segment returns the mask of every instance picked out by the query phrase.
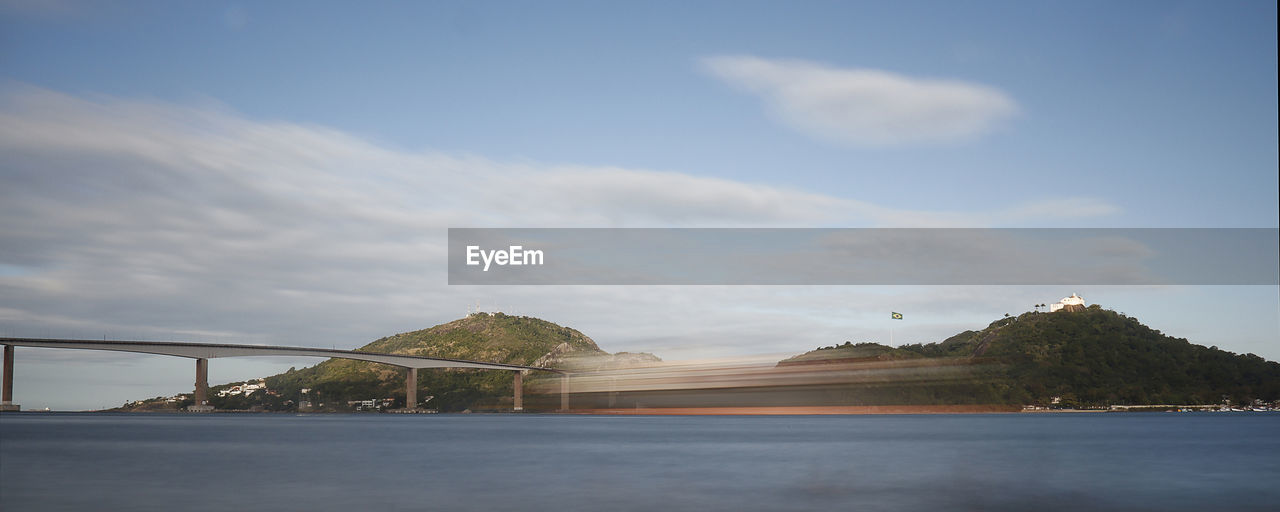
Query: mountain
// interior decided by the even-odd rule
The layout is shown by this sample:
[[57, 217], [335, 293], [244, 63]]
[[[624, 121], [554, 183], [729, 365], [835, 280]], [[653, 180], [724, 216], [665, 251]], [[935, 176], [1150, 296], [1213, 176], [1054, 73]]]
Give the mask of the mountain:
[[977, 363], [973, 381], [963, 386], [965, 396], [957, 396], [954, 382], [931, 389], [899, 389], [896, 399], [909, 403], [967, 403], [976, 396], [988, 403], [1025, 404], [1047, 404], [1057, 396], [1063, 405], [1102, 406], [1113, 404], [1216, 404], [1228, 399], [1237, 404], [1259, 399], [1272, 402], [1280, 398], [1280, 365], [1252, 354], [1242, 355], [1190, 343], [1187, 339], [1171, 337], [1140, 323], [1137, 319], [1094, 305], [1076, 310], [1047, 313], [1031, 312], [994, 321], [981, 331], [965, 331], [938, 343], [906, 345], [895, 348], [872, 344], [845, 345], [820, 349], [785, 360], [781, 364], [830, 359], [866, 358], [895, 359], [922, 357], [944, 360], [969, 360]]
[[[572, 357], [611, 358], [594, 341], [579, 331], [536, 318], [495, 313], [476, 313], [464, 318], [422, 330], [397, 334], [374, 341], [356, 350], [536, 366], [557, 365]], [[286, 372], [266, 378], [267, 387], [285, 397], [301, 397], [301, 389], [310, 389], [307, 398], [316, 404], [325, 403], [325, 409], [343, 410], [348, 400], [395, 397], [403, 404], [405, 371], [396, 367], [344, 359], [331, 359], [310, 367]], [[435, 396], [428, 406], [446, 411], [480, 407], [510, 407], [513, 385], [511, 372], [461, 369], [433, 369], [419, 371], [419, 396]]]

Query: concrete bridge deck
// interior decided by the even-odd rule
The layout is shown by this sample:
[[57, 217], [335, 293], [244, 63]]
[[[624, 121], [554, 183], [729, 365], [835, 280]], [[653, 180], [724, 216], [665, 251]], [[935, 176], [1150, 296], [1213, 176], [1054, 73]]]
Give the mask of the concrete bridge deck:
[[[417, 370], [425, 368], [465, 368], [514, 371], [514, 410], [522, 410], [522, 379], [524, 371], [544, 371], [564, 374], [562, 370], [530, 366], [410, 355], [366, 352], [348, 350], [279, 346], [169, 342], [0, 337], [0, 345], [4, 346], [4, 372], [1, 410], [18, 410], [12, 402], [14, 346], [47, 348], [118, 351], [191, 358], [196, 360], [195, 406], [193, 410], [207, 410], [207, 361], [214, 358], [256, 356], [296, 356], [351, 359], [403, 367], [408, 370], [406, 380], [407, 408], [414, 409], [417, 405], [416, 392]], [[567, 408], [566, 397], [562, 395], [562, 408]]]

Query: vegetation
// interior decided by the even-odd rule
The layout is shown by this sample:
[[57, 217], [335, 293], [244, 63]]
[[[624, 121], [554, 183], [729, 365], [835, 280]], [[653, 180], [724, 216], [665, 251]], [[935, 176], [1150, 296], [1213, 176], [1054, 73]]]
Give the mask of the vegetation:
[[[846, 383], [791, 389], [761, 389], [752, 395], [756, 405], [789, 405], [799, 399], [825, 404], [864, 405], [913, 404], [1031, 404], [1070, 407], [1159, 404], [1194, 405], [1223, 403], [1246, 404], [1258, 399], [1272, 403], [1280, 398], [1280, 365], [1252, 354], [1241, 355], [1167, 336], [1127, 316], [1095, 305], [1067, 312], [1041, 313], [1036, 311], [998, 319], [980, 331], [966, 331], [936, 343], [893, 346], [852, 342], [825, 347], [781, 361], [778, 366], [848, 364], [854, 369]], [[566, 367], [575, 364], [601, 368], [658, 362], [651, 354], [606, 354], [581, 332], [535, 318], [481, 313], [427, 329], [381, 338], [358, 350], [530, 365]], [[269, 392], [219, 397], [217, 392], [231, 384], [211, 388], [209, 400], [217, 409], [294, 410], [306, 400], [319, 410], [347, 411], [347, 401], [394, 398], [396, 407], [404, 407], [406, 371], [397, 367], [333, 358], [309, 368], [295, 369], [264, 379]], [[511, 372], [467, 369], [419, 370], [419, 397], [434, 396], [428, 406], [445, 411], [510, 408], [513, 389]], [[188, 395], [126, 404], [128, 410], [162, 410], [191, 404]], [[538, 397], [526, 395], [526, 406], [538, 407]], [[844, 371], [839, 365], [816, 368]]]
[[779, 363], [783, 365], [820, 361], [856, 361], [879, 360], [883, 361], [901, 359], [917, 358], [922, 356], [912, 351], [897, 349], [888, 346], [870, 342], [854, 343], [846, 340], [845, 344], [825, 347], [789, 358]]
[[[563, 344], [572, 352], [584, 354], [604, 354], [592, 340], [578, 331], [535, 318], [494, 313], [477, 313], [458, 320], [423, 330], [399, 334], [379, 339], [357, 350], [364, 351], [530, 365]], [[404, 406], [406, 370], [396, 367], [346, 359], [331, 359], [312, 367], [297, 369], [266, 378], [267, 387], [280, 395], [300, 402], [305, 399], [326, 410], [348, 410], [346, 401], [376, 398], [395, 398], [398, 407]], [[419, 400], [434, 396], [428, 405], [443, 411], [457, 411], [465, 409], [511, 407], [513, 378], [512, 372], [468, 369], [432, 369], [418, 371]], [[302, 388], [311, 390], [304, 397]]]
[[[966, 359], [994, 363], [990, 370], [975, 373], [975, 383], [965, 384], [965, 394], [1004, 403], [1049, 405], [1056, 396], [1060, 405], [1103, 406], [1114, 404], [1216, 404], [1228, 400], [1239, 405], [1257, 399], [1269, 402], [1280, 399], [1280, 363], [1269, 362], [1253, 354], [1241, 355], [1171, 337], [1142, 324], [1136, 319], [1093, 305], [1079, 311], [1047, 313], [1031, 312], [999, 319], [980, 331], [965, 331], [938, 343], [905, 345], [895, 349], [879, 345], [864, 344], [829, 347], [792, 358], [814, 360], [824, 356], [847, 357], [847, 353], [878, 353], [880, 357], [902, 358], [901, 352], [944, 360]], [[965, 403], [950, 385], [903, 391], [906, 403]]]

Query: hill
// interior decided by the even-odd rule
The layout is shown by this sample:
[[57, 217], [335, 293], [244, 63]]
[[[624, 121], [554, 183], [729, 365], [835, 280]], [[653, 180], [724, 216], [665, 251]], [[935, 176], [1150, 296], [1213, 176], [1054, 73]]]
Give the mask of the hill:
[[779, 366], [801, 365], [812, 363], [822, 363], [833, 364], [855, 362], [884, 361], [924, 357], [917, 353], [871, 342], [858, 343], [846, 342], [842, 345], [824, 347], [780, 361]]
[[1079, 310], [1050, 313], [1031, 312], [998, 320], [979, 331], [965, 331], [937, 343], [905, 345], [895, 348], [870, 343], [821, 348], [782, 362], [811, 361], [855, 356], [898, 359], [914, 356], [946, 360], [964, 358], [989, 364], [990, 369], [974, 376], [976, 381], [965, 386], [964, 396], [956, 396], [954, 384], [930, 390], [902, 389], [893, 397], [901, 403], [967, 403], [977, 395], [981, 402], [1015, 404], [1048, 404], [1054, 396], [1067, 406], [1103, 406], [1113, 404], [1215, 404], [1227, 399], [1239, 405], [1257, 399], [1270, 402], [1280, 399], [1280, 365], [1252, 354], [1241, 355], [1171, 337], [1140, 323], [1137, 319], [1093, 305]]
[[[356, 350], [362, 351], [403, 354], [537, 366], [554, 365], [569, 356], [610, 356], [580, 331], [535, 318], [494, 313], [479, 313], [426, 329], [383, 337]], [[306, 397], [316, 404], [324, 403], [327, 410], [343, 410], [348, 400], [394, 397], [403, 405], [405, 371], [401, 369], [383, 365], [343, 359], [330, 359], [312, 367], [295, 369], [266, 378], [267, 387], [285, 397], [301, 397], [301, 389], [311, 389]], [[419, 372], [419, 395], [436, 397], [427, 405], [446, 411], [480, 407], [510, 407], [512, 380], [511, 372], [458, 369], [434, 369]]]
[[[1096, 306], [1052, 313], [1031, 312], [994, 321], [982, 330], [962, 332], [936, 343], [891, 347], [874, 343], [853, 343], [824, 347], [778, 362], [778, 375], [811, 377], [809, 386], [763, 384], [751, 393], [728, 391], [676, 396], [666, 393], [639, 394], [628, 399], [654, 406], [691, 400], [694, 407], [712, 403], [742, 405], [898, 405], [1049, 404], [1058, 397], [1061, 407], [1160, 404], [1244, 404], [1257, 399], [1269, 402], [1280, 400], [1280, 365], [1252, 354], [1236, 354], [1163, 334], [1140, 323], [1137, 319]], [[593, 371], [651, 366], [661, 362], [651, 354], [607, 353], [581, 332], [536, 318], [481, 313], [426, 329], [381, 338], [357, 350]], [[347, 401], [391, 398], [396, 408], [404, 405], [404, 371], [390, 366], [333, 358], [316, 365], [264, 378], [269, 394], [217, 396], [228, 384], [211, 388], [210, 403], [219, 409], [293, 410], [302, 399], [332, 411], [350, 410]], [[445, 411], [511, 408], [512, 382], [510, 372], [461, 369], [419, 371], [419, 396], [434, 395], [428, 406]], [[189, 395], [127, 404], [125, 410], [178, 408], [189, 403]], [[527, 394], [525, 406], [531, 409], [556, 407]], [[598, 397], [610, 404], [625, 402], [629, 397]]]

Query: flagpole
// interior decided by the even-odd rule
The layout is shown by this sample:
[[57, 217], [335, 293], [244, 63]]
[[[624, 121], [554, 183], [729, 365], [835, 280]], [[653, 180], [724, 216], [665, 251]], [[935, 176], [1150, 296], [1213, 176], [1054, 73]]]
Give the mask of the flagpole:
[[901, 313], [895, 312], [891, 312], [890, 333], [890, 347], [896, 347], [895, 343], [894, 334], [894, 329], [893, 320], [902, 320], [903, 316]]

